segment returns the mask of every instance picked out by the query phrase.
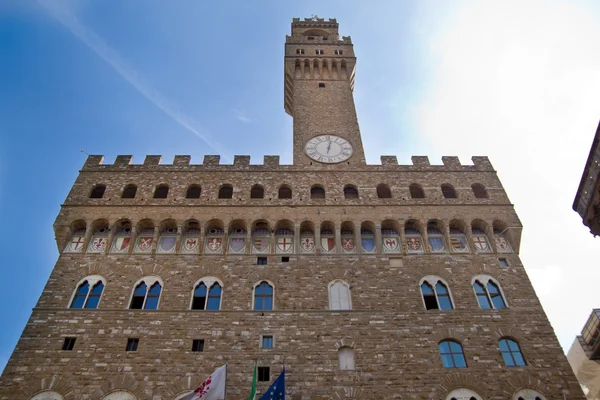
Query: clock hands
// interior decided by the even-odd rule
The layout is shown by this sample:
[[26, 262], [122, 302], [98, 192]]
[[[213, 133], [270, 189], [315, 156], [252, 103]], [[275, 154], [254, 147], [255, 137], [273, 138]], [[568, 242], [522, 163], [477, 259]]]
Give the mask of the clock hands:
[[329, 141], [328, 144], [327, 151], [327, 153], [328, 155], [331, 147], [331, 141]]

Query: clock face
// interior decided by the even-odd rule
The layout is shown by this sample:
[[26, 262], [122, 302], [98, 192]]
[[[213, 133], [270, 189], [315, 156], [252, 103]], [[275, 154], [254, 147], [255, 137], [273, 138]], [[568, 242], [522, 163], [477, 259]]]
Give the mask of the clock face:
[[320, 135], [314, 137], [307, 142], [305, 146], [305, 152], [313, 160], [323, 163], [337, 163], [342, 162], [350, 158], [353, 153], [353, 147], [347, 140], [335, 135]]

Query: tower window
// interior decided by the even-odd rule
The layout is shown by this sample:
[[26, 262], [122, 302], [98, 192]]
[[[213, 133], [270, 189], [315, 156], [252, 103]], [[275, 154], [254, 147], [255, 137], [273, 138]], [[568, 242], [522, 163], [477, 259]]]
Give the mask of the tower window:
[[296, 54], [302, 55], [306, 53], [305, 52], [304, 49], [296, 49]]
[[500, 258], [498, 259], [500, 267], [504, 268], [508, 268], [509, 266], [508, 260], [505, 258]]
[[444, 368], [467, 368], [465, 357], [463, 351], [462, 345], [456, 341], [450, 340], [446, 340], [439, 343], [439, 349], [441, 356]]
[[334, 50], [334, 54], [337, 55], [343, 55], [343, 50]]
[[170, 188], [166, 185], [160, 185], [158, 186], [157, 186], [154, 192], [154, 196], [152, 196], [156, 199], [166, 199], [168, 195], [169, 189]]
[[318, 50], [315, 50], [316, 55], [322, 55], [324, 54], [324, 50], [320, 49], [316, 49]]
[[257, 257], [257, 265], [267, 265], [267, 257]]
[[425, 195], [423, 190], [421, 186], [417, 184], [411, 184], [409, 187], [411, 198], [425, 198]]
[[126, 351], [128, 352], [132, 352], [137, 351], [138, 346], [139, 342], [139, 338], [128, 338], [126, 347]]
[[92, 190], [89, 197], [95, 199], [99, 198], [103, 198], [106, 187], [105, 185], [96, 185]]
[[262, 341], [261, 345], [263, 349], [269, 349], [273, 348], [273, 336], [271, 335], [265, 335], [263, 336], [262, 337]]
[[200, 198], [201, 192], [201, 187], [198, 185], [191, 185], [187, 190], [186, 194], [186, 198], [189, 199], [196, 199]]
[[257, 369], [258, 375], [258, 381], [261, 382], [266, 382], [270, 381], [270, 367], [260, 367], [260, 365]]
[[320, 88], [325, 88], [325, 83], [320, 82], [318, 86]]
[[226, 184], [221, 186], [219, 190], [218, 197], [220, 199], [231, 199], [233, 194], [233, 188], [230, 184]]
[[122, 198], [135, 198], [135, 197], [137, 190], [137, 186], [133, 184], [128, 184], [124, 189], [122, 193]]
[[192, 345], [192, 352], [203, 352], [204, 346], [204, 340], [202, 339], [194, 339]]
[[65, 337], [63, 344], [62, 350], [65, 351], [69, 351], [73, 350], [74, 345], [76, 340], [76, 338], [72, 337]]

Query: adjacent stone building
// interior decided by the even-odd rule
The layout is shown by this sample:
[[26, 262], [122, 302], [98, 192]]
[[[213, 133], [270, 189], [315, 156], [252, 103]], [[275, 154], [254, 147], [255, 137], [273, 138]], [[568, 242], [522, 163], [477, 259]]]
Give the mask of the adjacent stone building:
[[585, 393], [588, 400], [600, 400], [600, 309], [594, 309], [583, 328], [581, 335], [577, 336], [572, 345], [567, 355], [568, 360]]
[[599, 125], [593, 140], [589, 155], [584, 170], [573, 205], [573, 209], [581, 216], [584, 225], [588, 227], [594, 236], [600, 235], [600, 125]]
[[236, 156], [232, 165], [221, 164], [218, 156], [205, 156], [203, 164], [191, 164], [190, 156], [176, 156], [171, 164], [161, 163], [161, 156], [147, 156], [142, 164], [133, 164], [130, 156], [118, 156], [114, 164], [104, 164], [102, 155], [88, 157], [54, 224], [60, 256], [1, 379], [0, 399], [131, 399], [174, 400], [188, 393], [218, 366], [228, 363], [227, 399], [247, 399], [255, 360], [259, 368], [259, 393], [263, 393], [285, 365], [288, 399], [445, 399], [585, 400], [518, 256], [522, 225], [488, 158], [473, 157], [473, 164], [463, 166], [456, 157], [443, 157], [443, 165], [431, 165], [427, 157], [413, 157], [411, 165], [398, 165], [395, 156], [381, 156], [381, 165], [366, 165], [353, 98], [356, 59], [350, 37], [339, 37], [335, 19], [293, 19], [291, 36], [286, 37], [284, 72], [285, 79], [284, 108], [294, 119], [293, 165], [280, 165], [278, 156], [266, 156], [262, 165], [251, 164], [248, 156]]

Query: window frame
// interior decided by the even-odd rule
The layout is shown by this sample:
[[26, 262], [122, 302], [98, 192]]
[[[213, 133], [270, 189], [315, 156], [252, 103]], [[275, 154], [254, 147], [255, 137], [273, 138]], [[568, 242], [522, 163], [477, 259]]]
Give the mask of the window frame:
[[69, 336], [68, 337], [64, 337], [62, 348], [61, 350], [64, 351], [73, 351], [74, 346], [76, 342], [77, 337]]
[[[251, 307], [252, 311], [264, 312], [267, 311], [272, 311], [276, 310], [275, 305], [275, 285], [271, 281], [262, 279], [264, 280], [257, 281], [253, 286], [252, 295], [252, 303]], [[256, 301], [256, 289], [264, 282], [271, 286], [272, 290], [271, 301], [271, 308], [270, 310], [260, 309], [261, 310], [255, 309]], [[267, 297], [262, 295], [261, 295], [261, 297]]]
[[[352, 294], [350, 289], [350, 285], [347, 281], [340, 279], [333, 279], [328, 285], [329, 310], [330, 311], [349, 311], [353, 309], [352, 302]], [[334, 309], [332, 303], [332, 288], [336, 283], [340, 283], [346, 288], [348, 295], [348, 304], [349, 308], [342, 308]]]
[[[471, 280], [471, 286], [476, 298], [478, 305], [480, 309], [486, 309], [488, 308], [482, 308], [479, 302], [478, 295], [475, 289], [475, 282], [479, 282], [483, 286], [486, 295], [491, 307], [489, 309], [493, 309], [498, 310], [506, 308], [510, 308], [507, 298], [499, 282], [494, 278], [488, 275], [475, 275]], [[493, 302], [492, 297], [488, 289], [488, 282], [492, 282], [498, 289], [499, 294], [505, 306], [501, 308], [496, 308]]]
[[[126, 184], [123, 188], [121, 192], [121, 199], [133, 199], [136, 197], [138, 189], [138, 186], [135, 184]], [[124, 197], [127, 192], [126, 193], [127, 190], [132, 191], [133, 191], [133, 195], [131, 196]]]
[[[356, 371], [356, 360], [354, 348], [350, 346], [342, 346], [337, 349], [338, 357], [338, 368], [342, 371]], [[346, 364], [342, 365], [342, 359], [346, 354], [351, 354], [351, 363], [347, 363], [347, 365], [351, 365], [349, 368]]]
[[[161, 184], [156, 185], [153, 191], [152, 198], [154, 200], [156, 199], [161, 200], [167, 200], [170, 192], [170, 188], [168, 184], [161, 183]], [[157, 197], [157, 191], [160, 189], [166, 189], [166, 194], [165, 192], [164, 197]]]
[[[453, 298], [452, 293], [450, 289], [450, 285], [445, 280], [438, 276], [432, 275], [427, 275], [420, 280], [419, 284], [419, 288], [421, 293], [421, 297], [424, 307], [426, 311], [433, 310], [437, 309], [427, 309], [427, 306], [422, 289], [422, 284], [426, 283], [432, 288], [434, 297], [435, 297], [437, 306], [438, 306], [437, 310], [444, 311], [450, 311], [455, 309], [455, 302]], [[450, 303], [451, 309], [442, 309], [440, 306], [439, 296], [437, 289], [437, 284], [440, 283], [447, 289], [448, 295], [447, 296]]]
[[[127, 340], [125, 352], [137, 352], [138, 350], [140, 338], [127, 338]], [[131, 350], [130, 348], [131, 346]]]
[[192, 339], [192, 347], [191, 352], [195, 353], [198, 352], [204, 352], [205, 340], [206, 339]]
[[[67, 304], [67, 309], [85, 309], [89, 299], [91, 293], [94, 288], [100, 281], [104, 286], [96, 307], [88, 309], [97, 309], [99, 306], [103, 295], [106, 289], [106, 279], [101, 276], [97, 275], [91, 275], [83, 278], [77, 283], [69, 301]], [[77, 295], [77, 293], [80, 287], [87, 280], [89, 287], [89, 289], [86, 295], [86, 297], [81, 308], [73, 308], [72, 305]], [[93, 284], [91, 283], [93, 280]]]
[[[233, 185], [228, 183], [224, 183], [219, 186], [219, 189], [217, 193], [217, 200], [222, 200], [220, 199], [229, 200], [233, 199], [234, 189]], [[221, 196], [221, 192], [226, 189], [229, 190], [231, 190], [230, 196], [228, 197], [223, 197]]]
[[[504, 362], [504, 366], [511, 368], [514, 367], [524, 367], [528, 365], [521, 348], [519, 342], [509, 337], [503, 337], [498, 340], [499, 351], [502, 357]], [[517, 359], [515, 358], [514, 354], [519, 354], [522, 361], [522, 364], [517, 363]], [[507, 351], [502, 350], [501, 342], [506, 342]], [[507, 361], [507, 354], [512, 361], [513, 365], [508, 365]], [[516, 344], [517, 350], [512, 350], [510, 345], [512, 343]]]
[[[257, 382], [269, 382], [271, 381], [270, 366], [257, 366]], [[268, 379], [264, 379], [264, 375], [266, 371], [266, 373], [268, 377]]]
[[[102, 183], [97, 183], [99, 184], [94, 184], [94, 185], [90, 191], [88, 197], [90, 199], [103, 199], [107, 189], [107, 185]], [[99, 197], [95, 196], [94, 195], [96, 190], [100, 190], [98, 189], [102, 188], [102, 191]]]
[[[196, 311], [220, 311], [222, 308], [224, 292], [224, 287], [223, 283], [220, 279], [213, 276], [207, 276], [203, 277], [196, 281], [192, 287], [190, 304], [189, 305], [189, 310]], [[218, 284], [220, 286], [221, 290], [219, 305], [218, 310], [207, 310], [210, 294], [210, 290], [214, 284]], [[203, 309], [195, 308], [192, 309], [195, 297], [195, 292], [198, 286], [203, 282], [207, 289], [205, 303]]]
[[[197, 184], [191, 184], [187, 187], [185, 195], [185, 199], [200, 199], [202, 194], [202, 189], [201, 185]], [[189, 196], [190, 192], [190, 190], [198, 190], [197, 198], [196, 196], [192, 197]]]
[[[461, 369], [468, 368], [468, 364], [462, 343], [452, 338], [448, 338], [443, 340], [438, 343], [438, 349], [442, 363], [443, 368], [448, 369]], [[456, 358], [455, 355], [459, 355], [462, 356], [464, 362], [464, 366], [457, 366]], [[449, 355], [452, 362], [452, 366], [446, 366], [444, 362], [444, 355]], [[458, 344], [460, 347], [460, 353], [453, 351], [451, 343]], [[445, 353], [443, 352], [441, 347], [443, 343], [448, 343], [448, 348], [449, 352]]]
[[[147, 276], [140, 279], [134, 283], [129, 300], [127, 304], [126, 309], [131, 310], [154, 311], [159, 309], [161, 300], [164, 292], [165, 287], [163, 281], [160, 277], [156, 276]], [[131, 308], [131, 305], [134, 295], [136, 288], [143, 282], [146, 286], [146, 293], [144, 297], [144, 301], [141, 309], [135, 308]], [[155, 309], [145, 309], [146, 305], [149, 295], [151, 289], [155, 283], [159, 283], [161, 287], [161, 291], [158, 296], [158, 300]]]
[[[275, 336], [272, 334], [261, 334], [260, 337], [259, 348], [269, 350], [275, 348]], [[271, 347], [265, 347], [264, 344], [265, 344], [264, 341], [270, 339], [271, 343]]]

